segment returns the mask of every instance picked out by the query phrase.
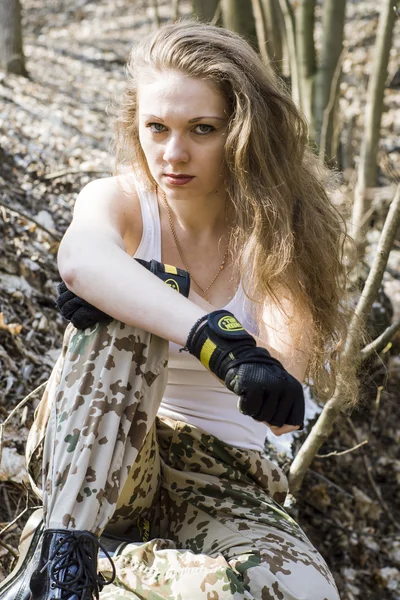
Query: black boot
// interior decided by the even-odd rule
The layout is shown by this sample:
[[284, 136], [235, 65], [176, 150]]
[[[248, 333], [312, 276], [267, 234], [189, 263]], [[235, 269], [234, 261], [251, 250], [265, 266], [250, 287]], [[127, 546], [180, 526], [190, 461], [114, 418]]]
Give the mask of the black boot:
[[[43, 511], [40, 509], [33, 513], [27, 522], [21, 535], [19, 546], [19, 558], [11, 573], [0, 584], [0, 600], [30, 600], [31, 596], [31, 591], [29, 585], [32, 574], [37, 570], [40, 561], [44, 527], [43, 524]], [[142, 538], [131, 536], [128, 538], [121, 538], [113, 535], [108, 532], [104, 532], [100, 538], [100, 547], [99, 558], [105, 558], [116, 557], [121, 553], [128, 543], [137, 542]]]
[[[65, 530], [55, 529], [48, 529], [43, 531], [41, 553], [39, 563], [30, 580], [31, 600], [91, 600], [99, 598], [99, 593], [104, 586], [112, 582], [115, 577], [115, 568], [112, 560], [108, 553], [101, 545], [97, 537], [88, 531]], [[97, 573], [97, 559], [99, 547], [101, 548], [112, 564], [113, 575], [111, 580], [107, 581]]]
[[19, 545], [19, 558], [13, 570], [6, 579], [0, 583], [0, 600], [29, 600], [30, 596], [29, 584], [31, 576], [39, 564], [40, 552], [42, 540], [43, 525], [42, 520], [42, 510], [37, 510], [31, 516], [25, 526], [22, 533]]

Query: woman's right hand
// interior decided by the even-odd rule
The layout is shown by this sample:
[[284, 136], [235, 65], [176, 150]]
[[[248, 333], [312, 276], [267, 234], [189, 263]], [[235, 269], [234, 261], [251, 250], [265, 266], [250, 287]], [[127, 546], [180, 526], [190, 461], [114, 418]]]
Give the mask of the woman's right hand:
[[304, 395], [301, 383], [286, 371], [280, 362], [271, 356], [267, 350], [256, 346], [256, 342], [231, 313], [224, 310], [216, 310], [200, 319], [200, 323], [196, 324], [189, 335], [185, 349], [195, 356], [234, 393], [239, 396], [238, 407], [242, 413], [267, 424], [277, 436], [290, 431], [302, 428], [304, 419]]

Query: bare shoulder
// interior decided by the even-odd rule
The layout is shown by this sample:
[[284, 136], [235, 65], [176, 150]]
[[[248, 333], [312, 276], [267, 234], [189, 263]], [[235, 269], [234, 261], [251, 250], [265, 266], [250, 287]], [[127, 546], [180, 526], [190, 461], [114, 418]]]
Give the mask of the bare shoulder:
[[72, 222], [70, 228], [73, 231], [81, 233], [88, 229], [93, 232], [111, 234], [114, 240], [118, 242], [121, 247], [129, 246], [128, 253], [132, 247], [139, 244], [142, 233], [142, 219], [139, 199], [133, 176], [129, 174], [125, 174], [94, 180], [86, 185], [79, 194], [75, 203]]

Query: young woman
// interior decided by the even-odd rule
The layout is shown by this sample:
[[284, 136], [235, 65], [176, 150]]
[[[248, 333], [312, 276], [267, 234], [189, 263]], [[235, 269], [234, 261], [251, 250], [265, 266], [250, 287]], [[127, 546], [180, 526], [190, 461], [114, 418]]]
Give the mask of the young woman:
[[[34, 459], [45, 431], [43, 466], [44, 533], [41, 560], [30, 582], [32, 600], [56, 598], [87, 599], [96, 597], [103, 584], [97, 574], [97, 539], [104, 530], [141, 544], [127, 544], [114, 561], [117, 577], [99, 593], [102, 599], [288, 599], [337, 600], [338, 592], [324, 560], [283, 507], [288, 485], [282, 470], [264, 454], [264, 441], [269, 427], [277, 436], [297, 429], [303, 424], [304, 404], [301, 383], [309, 376], [321, 394], [328, 395], [335, 381], [337, 349], [346, 327], [346, 314], [341, 307], [344, 278], [341, 219], [329, 201], [317, 171], [317, 161], [307, 148], [307, 127], [282, 85], [241, 37], [219, 28], [190, 22], [166, 26], [142, 40], [133, 50], [128, 66], [128, 81], [118, 122], [117, 157], [124, 173], [88, 184], [78, 196], [71, 225], [63, 238], [58, 255], [59, 272], [72, 293], [111, 317], [84, 328], [67, 327], [62, 350], [38, 412], [28, 451]], [[107, 575], [111, 572], [107, 560], [100, 559], [99, 570]]]

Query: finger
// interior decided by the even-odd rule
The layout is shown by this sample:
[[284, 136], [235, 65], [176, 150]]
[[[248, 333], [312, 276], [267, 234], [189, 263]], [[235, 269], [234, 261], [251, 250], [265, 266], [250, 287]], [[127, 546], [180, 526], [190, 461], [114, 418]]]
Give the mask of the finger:
[[285, 397], [281, 397], [278, 404], [275, 412], [272, 417], [266, 419], [270, 424], [274, 426], [281, 427], [286, 424], [291, 425], [297, 425], [297, 423], [293, 423], [287, 419], [291, 412], [293, 401], [293, 399], [287, 396]]
[[265, 399], [261, 389], [257, 392], [247, 393], [242, 393], [239, 397], [237, 406], [241, 413], [252, 417], [259, 421], [268, 420], [271, 415], [273, 415], [276, 410], [277, 404], [277, 396], [270, 396], [267, 401]]
[[261, 421], [271, 421], [278, 408], [279, 396], [276, 390], [269, 390], [262, 388], [248, 395], [248, 401], [258, 406], [257, 411], [253, 410], [250, 414], [253, 415], [256, 420]]
[[293, 403], [289, 414], [285, 420], [285, 424], [296, 425], [301, 429], [303, 428], [305, 415], [305, 406], [304, 402], [296, 399]]

